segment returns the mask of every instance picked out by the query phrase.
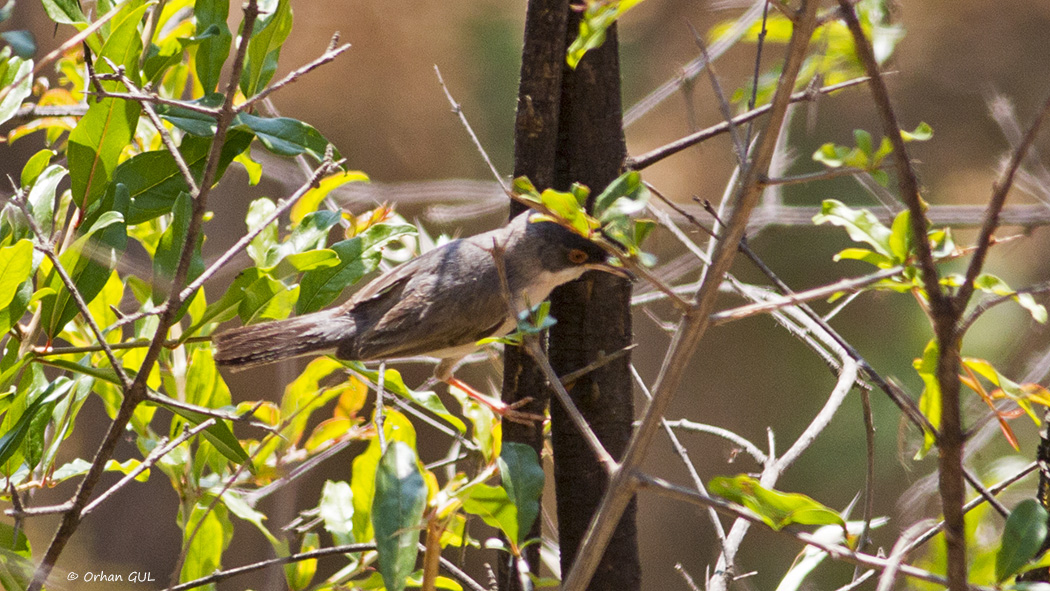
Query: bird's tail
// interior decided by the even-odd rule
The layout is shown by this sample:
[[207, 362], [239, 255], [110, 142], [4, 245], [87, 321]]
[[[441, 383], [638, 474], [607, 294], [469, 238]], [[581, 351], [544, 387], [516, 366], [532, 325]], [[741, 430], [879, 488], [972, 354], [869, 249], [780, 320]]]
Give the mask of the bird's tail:
[[284, 320], [269, 322], [232, 329], [214, 335], [212, 341], [215, 350], [214, 359], [219, 365], [232, 367], [237, 370], [318, 352], [334, 350], [341, 341], [353, 337], [355, 330], [354, 320], [349, 315], [329, 310]]

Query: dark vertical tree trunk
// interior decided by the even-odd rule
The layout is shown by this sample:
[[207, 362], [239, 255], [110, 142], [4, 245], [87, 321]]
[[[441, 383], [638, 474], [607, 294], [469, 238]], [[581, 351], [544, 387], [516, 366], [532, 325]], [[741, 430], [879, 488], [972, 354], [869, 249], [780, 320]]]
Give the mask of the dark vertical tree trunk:
[[[566, 69], [562, 82], [562, 96], [555, 187], [564, 190], [577, 181], [591, 188], [593, 198], [621, 173], [626, 150], [623, 132], [617, 34], [614, 25], [602, 47], [587, 54], [574, 71]], [[552, 295], [552, 315], [559, 320], [550, 332], [550, 357], [557, 374], [564, 375], [631, 344], [630, 282], [608, 274], [593, 271], [578, 281], [558, 289]], [[561, 406], [555, 403], [551, 409], [556, 493], [557, 497], [562, 571], [567, 574], [575, 558], [578, 547], [607, 486], [607, 476]], [[573, 399], [607, 450], [617, 459], [621, 458], [631, 435], [634, 415], [629, 356], [624, 356], [576, 381], [571, 390]], [[595, 590], [639, 590], [641, 581], [635, 521], [636, 506], [633, 500], [624, 515], [588, 588]], [[567, 44], [576, 36], [579, 12], [570, 13]]]
[[[527, 10], [520, 82], [515, 124], [514, 177], [527, 176], [539, 188], [553, 186], [557, 153], [558, 129], [561, 95], [562, 67], [566, 49], [564, 43], [569, 7], [569, 0], [530, 0]], [[507, 347], [504, 358], [503, 400], [513, 402], [530, 396], [532, 400], [523, 410], [542, 415], [550, 399], [551, 393], [540, 370], [524, 350], [517, 347]], [[506, 441], [528, 444], [541, 456], [543, 445], [543, 426], [538, 424], [531, 427], [505, 421], [503, 436]], [[516, 565], [506, 560], [499, 560], [499, 588], [503, 591], [521, 591]], [[533, 544], [526, 551], [526, 561], [537, 575], [540, 563], [539, 545]], [[533, 538], [541, 536], [541, 519], [537, 519], [528, 537]], [[526, 208], [513, 200], [510, 207], [511, 219]]]
[[[568, 0], [530, 0], [528, 8], [515, 134], [515, 175], [527, 175], [539, 189], [550, 187], [566, 191], [574, 182], [584, 183], [597, 195], [620, 174], [626, 151], [622, 127], [617, 35], [614, 26], [602, 47], [587, 54], [574, 72], [565, 63], [566, 50], [577, 32], [579, 13], [570, 9]], [[552, 294], [552, 315], [559, 321], [550, 331], [550, 360], [560, 376], [631, 344], [630, 287], [627, 281], [602, 273], [591, 273]], [[567, 573], [607, 483], [606, 474], [562, 408], [556, 401], [551, 408], [555, 482], [562, 570]], [[611, 455], [619, 459], [625, 449], [631, 433], [634, 414], [629, 356], [624, 356], [576, 381], [569, 393]], [[640, 575], [634, 502], [625, 512], [589, 589], [639, 590]], [[536, 403], [550, 399], [542, 378], [522, 352], [507, 349], [503, 397], [510, 402], [531, 395]], [[507, 424], [506, 440], [526, 442], [538, 449], [542, 443], [540, 431]], [[501, 589], [518, 589], [512, 566], [501, 565]]]

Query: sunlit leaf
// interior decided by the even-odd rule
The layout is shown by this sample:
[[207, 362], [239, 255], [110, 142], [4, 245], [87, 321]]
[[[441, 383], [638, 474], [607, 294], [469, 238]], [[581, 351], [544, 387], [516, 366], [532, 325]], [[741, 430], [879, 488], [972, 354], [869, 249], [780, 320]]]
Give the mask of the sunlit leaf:
[[[939, 348], [936, 339], [931, 339], [924, 350], [923, 357], [913, 361], [913, 365], [923, 382], [925, 387], [919, 401], [919, 410], [927, 418], [934, 429], [938, 429], [941, 421], [942, 403], [940, 386], [936, 373], [939, 356]], [[915, 459], [921, 459], [936, 444], [936, 439], [933, 433], [924, 430], [924, 442], [922, 447], [916, 454]]]
[[353, 543], [352, 522], [353, 510], [352, 491], [349, 483], [344, 481], [336, 482], [327, 480], [322, 488], [320, 504], [318, 508], [319, 514], [324, 523], [325, 530], [331, 534], [336, 544], [343, 545]]
[[839, 525], [845, 528], [845, 522], [837, 512], [802, 494], [796, 493], [784, 493], [762, 487], [756, 479], [746, 475], [739, 475], [734, 477], [717, 477], [711, 480], [709, 487], [711, 492], [743, 506], [754, 512], [772, 529], [777, 530], [792, 524], [815, 525]]
[[821, 213], [814, 216], [813, 220], [815, 224], [830, 223], [837, 226], [843, 227], [854, 241], [867, 243], [879, 253], [888, 257], [892, 256], [889, 242], [891, 231], [887, 228], [872, 214], [868, 211], [863, 209], [856, 210], [849, 207], [839, 201], [830, 199], [823, 202]]
[[324, 199], [335, 189], [350, 182], [365, 182], [369, 180], [367, 175], [359, 171], [341, 171], [319, 180], [318, 186], [310, 188], [293, 206], [290, 213], [290, 218], [293, 224], [298, 224], [309, 213], [316, 210]]

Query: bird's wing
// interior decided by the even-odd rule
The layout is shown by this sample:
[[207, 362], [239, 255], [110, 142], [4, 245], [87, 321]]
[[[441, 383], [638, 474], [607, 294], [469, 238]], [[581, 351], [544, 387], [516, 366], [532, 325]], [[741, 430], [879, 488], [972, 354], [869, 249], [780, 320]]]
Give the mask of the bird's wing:
[[480, 339], [492, 335], [506, 320], [506, 309], [502, 297], [493, 297], [491, 290], [495, 269], [487, 261], [459, 249], [472, 247], [460, 242], [434, 251], [405, 264], [415, 266], [396, 277], [380, 278], [378, 286], [369, 285], [360, 299], [355, 296], [352, 313], [368, 315], [371, 321], [366, 324], [371, 328], [359, 334], [356, 344], [358, 353], [364, 360], [421, 354], [470, 345]]

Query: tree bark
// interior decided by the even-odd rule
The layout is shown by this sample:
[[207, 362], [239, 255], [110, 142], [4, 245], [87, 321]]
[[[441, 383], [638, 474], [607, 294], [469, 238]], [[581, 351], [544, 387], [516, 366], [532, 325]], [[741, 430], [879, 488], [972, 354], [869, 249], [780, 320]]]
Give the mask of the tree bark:
[[[527, 175], [537, 188], [568, 189], [574, 181], [587, 185], [595, 196], [620, 174], [626, 153], [622, 127], [617, 34], [613, 26], [603, 47], [588, 53], [574, 72], [566, 66], [566, 49], [577, 33], [580, 13], [571, 9], [567, 0], [530, 0], [528, 7], [515, 133], [515, 176]], [[552, 315], [559, 321], [550, 331], [550, 360], [558, 375], [564, 375], [631, 344], [630, 283], [605, 273], [589, 273], [579, 280], [552, 293]], [[609, 480], [559, 403], [551, 406], [554, 469], [562, 571], [567, 573]], [[629, 356], [624, 356], [577, 380], [569, 392], [608, 452], [619, 459], [629, 441], [634, 415]], [[589, 589], [639, 590], [641, 581], [635, 522], [634, 501], [622, 518]], [[509, 349], [505, 357], [504, 399], [510, 402], [532, 395], [534, 405], [546, 403], [550, 396], [541, 376], [523, 351]], [[541, 431], [506, 424], [505, 439], [542, 447]], [[500, 562], [500, 589], [518, 589], [514, 566]], [[512, 215], [520, 210], [512, 203]]]
[[[553, 187], [557, 147], [561, 92], [562, 70], [566, 48], [564, 43], [569, 7], [569, 0], [530, 0], [527, 9], [520, 81], [515, 125], [514, 176], [528, 176], [537, 187]], [[551, 397], [551, 392], [542, 373], [523, 348], [507, 347], [504, 355], [503, 400], [511, 404], [528, 396], [533, 399], [521, 410], [542, 415]], [[503, 435], [505, 441], [529, 444], [542, 459], [543, 439], [543, 424], [529, 426], [505, 421]], [[498, 566], [499, 587], [500, 591], [521, 591], [516, 561], [501, 559]], [[534, 543], [525, 550], [525, 558], [534, 573], [539, 573], [540, 546]], [[530, 539], [542, 535], [541, 517], [533, 526], [528, 535]], [[511, 218], [524, 211], [525, 206], [513, 201], [510, 205]]]
[[[589, 186], [592, 199], [621, 173], [626, 151], [622, 122], [617, 32], [615, 26], [609, 29], [604, 46], [588, 53], [573, 71], [564, 66], [555, 189], [567, 190], [574, 181]], [[550, 357], [557, 374], [564, 375], [631, 344], [630, 282], [605, 273], [592, 272], [552, 293], [552, 314], [559, 322], [550, 330]], [[555, 483], [557, 498], [562, 572], [568, 573], [593, 515], [609, 482], [605, 472], [559, 403], [551, 406]], [[614, 458], [620, 459], [630, 439], [634, 417], [632, 380], [628, 354], [577, 380], [569, 392], [601, 442]], [[635, 520], [636, 505], [633, 499], [621, 518], [616, 531], [588, 588], [592, 590], [639, 590], [641, 579]], [[565, 47], [577, 34], [580, 12], [570, 12]]]

